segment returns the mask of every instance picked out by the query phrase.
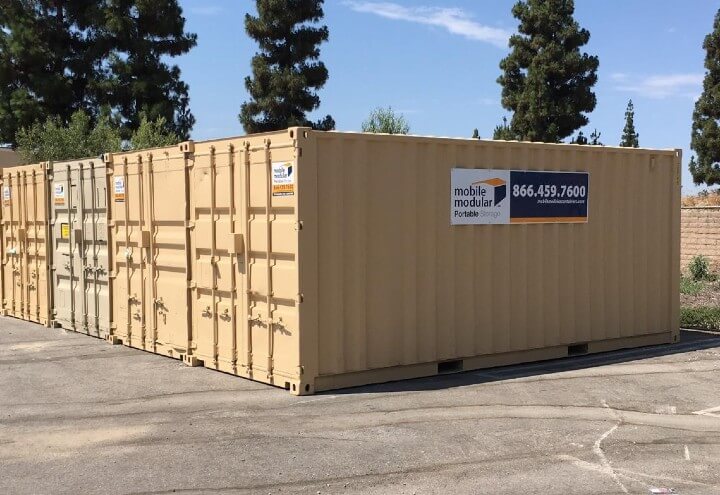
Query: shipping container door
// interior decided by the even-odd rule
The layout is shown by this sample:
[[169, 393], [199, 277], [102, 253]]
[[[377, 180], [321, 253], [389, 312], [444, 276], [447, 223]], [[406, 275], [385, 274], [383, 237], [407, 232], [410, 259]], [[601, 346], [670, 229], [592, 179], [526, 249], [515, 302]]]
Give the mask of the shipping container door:
[[78, 181], [77, 170], [68, 164], [52, 164], [52, 180], [51, 184], [52, 194], [52, 237], [54, 258], [53, 283], [55, 324], [71, 330], [82, 331], [82, 316], [78, 310], [81, 304], [78, 300], [79, 294], [78, 288], [80, 284], [81, 256], [79, 244], [82, 238], [79, 231], [81, 225], [77, 221], [78, 212], [77, 207], [79, 200], [77, 185]]
[[148, 255], [147, 292], [149, 297], [146, 306], [149, 312], [149, 330], [146, 334], [146, 343], [154, 352], [174, 357], [181, 357], [188, 352], [191, 325], [189, 291], [191, 249], [189, 243], [186, 196], [189, 181], [185, 155], [176, 148], [148, 152], [145, 176], [147, 187], [146, 201], [148, 214], [143, 228], [148, 238]]
[[83, 330], [87, 334], [106, 339], [109, 329], [109, 307], [107, 229], [107, 203], [106, 170], [105, 165], [99, 160], [81, 162], [78, 176], [80, 180], [79, 189], [81, 193], [79, 206], [81, 213], [80, 225], [82, 234], [81, 250], [83, 283], [82, 287], [82, 299], [84, 303]]
[[300, 380], [298, 307], [301, 302], [299, 291], [297, 258], [298, 232], [302, 227], [297, 218], [298, 173], [297, 150], [292, 129], [286, 134], [280, 134], [266, 139], [259, 138], [251, 139], [244, 155], [245, 208], [247, 259], [247, 310], [248, 315], [247, 362], [243, 363], [250, 371], [250, 375], [255, 379], [286, 387], [296, 386]]
[[112, 222], [110, 226], [112, 242], [110, 247], [114, 264], [112, 272], [112, 293], [114, 299], [112, 309], [113, 335], [124, 345], [145, 349], [146, 318], [146, 299], [147, 248], [149, 248], [149, 235], [143, 231], [144, 220], [146, 216], [144, 203], [143, 162], [141, 154], [125, 154], [108, 157], [113, 166], [109, 197]]
[[238, 206], [243, 197], [238, 162], [239, 143], [224, 141], [215, 143], [199, 143], [195, 145], [191, 178], [192, 191], [191, 196], [193, 232], [193, 267], [194, 283], [192, 340], [194, 348], [193, 354], [207, 367], [238, 374], [238, 345], [242, 329], [247, 326], [247, 316], [238, 300], [244, 300], [244, 289], [243, 225]]
[[46, 325], [48, 321], [49, 306], [47, 272], [47, 215], [46, 204], [47, 198], [44, 166], [39, 166], [26, 171], [24, 179], [25, 185], [23, 189], [25, 190], [24, 215], [26, 219], [26, 230], [24, 236], [24, 250], [27, 254], [25, 270], [26, 279], [25, 283], [27, 298], [26, 319]]
[[3, 268], [3, 313], [20, 319], [22, 312], [20, 297], [22, 287], [20, 273], [20, 258], [21, 248], [18, 241], [18, 232], [21, 220], [18, 216], [18, 202], [15, 198], [19, 195], [19, 187], [16, 174], [9, 172], [3, 174], [2, 197], [3, 219], [3, 243], [4, 247]]
[[98, 160], [85, 160], [74, 162], [53, 164], [52, 197], [54, 251], [56, 261], [53, 280], [55, 304], [56, 323], [67, 329], [102, 338], [108, 335], [109, 317], [106, 206], [106, 181], [104, 164]]

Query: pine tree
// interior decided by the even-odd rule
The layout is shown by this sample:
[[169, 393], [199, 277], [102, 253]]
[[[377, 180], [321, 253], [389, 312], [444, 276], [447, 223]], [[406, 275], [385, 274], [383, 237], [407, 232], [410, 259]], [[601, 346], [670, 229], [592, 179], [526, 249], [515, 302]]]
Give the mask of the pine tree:
[[506, 117], [503, 117], [503, 123], [495, 127], [493, 134], [493, 140], [507, 140], [505, 141], [514, 140], [518, 140], [518, 136], [514, 133], [509, 124]]
[[634, 122], [634, 106], [632, 100], [629, 100], [625, 113], [625, 124], [620, 144], [621, 147], [628, 147], [639, 148], [639, 134], [636, 132]]
[[246, 15], [245, 25], [248, 35], [258, 42], [261, 51], [252, 58], [252, 77], [247, 77], [244, 83], [252, 99], [242, 105], [239, 118], [247, 133], [254, 133], [278, 130], [293, 126], [311, 126], [322, 131], [334, 129], [335, 123], [329, 114], [323, 120], [313, 123], [307, 119], [306, 114], [318, 108], [321, 102], [315, 90], [322, 88], [328, 79], [328, 72], [324, 64], [319, 60], [321, 43], [328, 40], [329, 34], [328, 27], [315, 25], [325, 16], [322, 9], [323, 0], [256, 0], [258, 16]]
[[510, 125], [514, 134], [524, 140], [550, 142], [559, 142], [588, 123], [587, 114], [596, 107], [596, 97], [592, 90], [597, 80], [598, 57], [580, 51], [589, 40], [591, 34], [574, 20], [574, 0], [523, 0], [517, 2], [511, 12], [520, 21], [518, 34], [513, 35], [509, 42], [511, 53], [499, 64], [503, 72], [497, 81], [502, 87], [502, 106], [514, 113]]
[[476, 127], [473, 131], [472, 138], [475, 139], [480, 139], [479, 131]]
[[95, 125], [100, 118], [102, 108], [107, 106], [122, 123], [125, 140], [140, 124], [140, 114], [144, 112], [154, 121], [163, 116], [168, 123], [168, 131], [186, 137], [195, 120], [188, 109], [188, 86], [181, 81], [178, 67], [169, 67], [163, 60], [187, 52], [195, 43], [195, 36], [183, 33], [184, 20], [176, 0], [4, 0], [0, 5], [0, 143], [17, 144], [16, 136], [19, 130], [51, 119], [59, 126], [69, 125], [72, 115], [81, 109], [90, 119], [90, 125]]
[[690, 163], [690, 170], [695, 184], [705, 184], [709, 186], [720, 184], [720, 127], [718, 123], [720, 119], [720, 66], [720, 10], [714, 18], [713, 32], [707, 35], [702, 46], [706, 51], [705, 65], [706, 71], [703, 87], [703, 92], [695, 104], [691, 137], [691, 148], [696, 152], [696, 157], [692, 157]]
[[588, 138], [584, 135], [582, 131], [579, 131], [576, 137], [575, 137], [569, 142], [572, 144], [584, 145], [588, 145]]
[[179, 66], [165, 63], [166, 58], [182, 55], [195, 46], [197, 38], [195, 34], [185, 32], [185, 20], [177, 0], [106, 0], [102, 11], [103, 19], [100, 27], [100, 44], [109, 55], [106, 77], [93, 87], [99, 104], [106, 104], [119, 114], [123, 123], [123, 138], [129, 138], [132, 132], [140, 127], [143, 115], [150, 121], [162, 121], [166, 123], [167, 131], [186, 140], [196, 120], [189, 109], [188, 85], [182, 81]]
[[[95, 79], [99, 66], [92, 61], [98, 54], [93, 31], [86, 28], [97, 13], [97, 2], [74, 0], [5, 0], [0, 5], [0, 143], [16, 144], [16, 134], [22, 128], [55, 116], [66, 124], [74, 112], [80, 109], [88, 109], [87, 81]], [[96, 107], [93, 116], [100, 112]]]

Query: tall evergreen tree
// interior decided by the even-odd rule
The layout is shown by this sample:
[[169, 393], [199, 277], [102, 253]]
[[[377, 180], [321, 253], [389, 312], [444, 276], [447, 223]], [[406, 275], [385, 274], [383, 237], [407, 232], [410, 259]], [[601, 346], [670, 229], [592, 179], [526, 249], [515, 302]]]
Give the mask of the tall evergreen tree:
[[169, 131], [186, 138], [194, 120], [188, 109], [187, 85], [181, 81], [178, 67], [169, 67], [162, 59], [187, 52], [195, 43], [195, 35], [183, 33], [184, 21], [176, 0], [4, 0], [0, 5], [0, 142], [15, 144], [17, 132], [37, 122], [45, 123], [50, 118], [58, 125], [67, 125], [75, 111], [82, 110], [96, 123], [103, 107], [107, 105], [123, 124], [123, 136], [129, 139], [132, 130], [140, 126], [140, 114], [144, 112], [153, 122], [161, 117], [166, 119]]
[[99, 38], [104, 49], [108, 55], [106, 77], [93, 87], [99, 103], [108, 105], [119, 114], [123, 123], [123, 137], [128, 138], [133, 130], [140, 126], [143, 114], [149, 121], [162, 121], [166, 123], [167, 131], [186, 140], [196, 120], [189, 109], [188, 85], [181, 80], [179, 66], [165, 63], [166, 58], [182, 55], [195, 46], [197, 38], [195, 34], [185, 32], [185, 20], [177, 0], [105, 0]]
[[[99, 54], [94, 31], [89, 28], [99, 9], [96, 1], [64, 0], [6, 0], [0, 3], [0, 143], [16, 144], [16, 134], [22, 128], [54, 116], [66, 124], [77, 109], [87, 109], [91, 102], [87, 90], [87, 82], [97, 76], [98, 64], [94, 63]], [[92, 114], [100, 113], [97, 107]]]
[[696, 152], [696, 157], [691, 157], [690, 170], [695, 184], [705, 184], [709, 186], [720, 184], [720, 30], [720, 12], [719, 10], [714, 19], [713, 31], [705, 37], [703, 47], [706, 51], [705, 65], [706, 71], [703, 87], [703, 92], [695, 104], [691, 137], [691, 148]]
[[324, 64], [319, 60], [321, 43], [328, 40], [329, 34], [328, 27], [315, 25], [325, 16], [322, 9], [323, 0], [256, 0], [258, 16], [245, 15], [245, 25], [248, 35], [258, 42], [261, 51], [252, 58], [252, 77], [246, 77], [245, 84], [252, 99], [242, 105], [239, 118], [247, 133], [272, 131], [294, 126], [311, 126], [316, 129], [329, 130], [334, 129], [335, 123], [329, 114], [323, 120], [313, 123], [307, 119], [306, 114], [318, 108], [320, 100], [315, 90], [322, 88], [328, 79], [328, 72]]
[[634, 122], [634, 106], [632, 100], [629, 100], [625, 113], [625, 123], [620, 144], [621, 147], [631, 147], [635, 148], [639, 147], [639, 134], [636, 132]]
[[510, 124], [513, 134], [524, 140], [550, 142], [559, 142], [588, 123], [587, 114], [596, 107], [596, 96], [591, 89], [597, 81], [598, 58], [580, 51], [589, 40], [591, 34], [574, 20], [574, 0], [520, 0], [513, 6], [512, 13], [520, 21], [518, 34], [513, 35], [509, 42], [511, 53], [499, 64], [503, 72], [497, 81], [502, 87], [502, 106], [514, 113]]

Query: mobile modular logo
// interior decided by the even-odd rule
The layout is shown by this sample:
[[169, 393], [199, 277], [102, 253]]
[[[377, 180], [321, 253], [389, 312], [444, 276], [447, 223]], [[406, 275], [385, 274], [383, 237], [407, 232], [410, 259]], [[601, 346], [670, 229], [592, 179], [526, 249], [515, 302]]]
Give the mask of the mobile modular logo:
[[495, 224], [509, 223], [510, 209], [508, 195], [508, 185], [510, 181], [510, 172], [499, 170], [473, 169], [456, 169], [451, 171], [451, 224], [455, 225], [470, 224], [477, 224], [479, 219], [483, 219], [482, 223]]

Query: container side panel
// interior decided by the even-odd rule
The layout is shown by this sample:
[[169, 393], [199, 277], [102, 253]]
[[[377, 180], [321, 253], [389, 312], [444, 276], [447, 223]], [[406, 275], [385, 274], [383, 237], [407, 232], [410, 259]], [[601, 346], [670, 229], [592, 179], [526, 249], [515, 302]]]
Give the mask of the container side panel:
[[[667, 304], [673, 307], [671, 249], [677, 234], [673, 221], [675, 155], [665, 151], [606, 149], [505, 142], [485, 142], [330, 133], [317, 133], [318, 229], [318, 348], [320, 376], [537, 349], [568, 346], [568, 352], [581, 352], [588, 343], [649, 335], [676, 332], [676, 325]], [[584, 224], [480, 225], [450, 226], [450, 173], [452, 168], [588, 172], [590, 176], [589, 222]], [[264, 235], [260, 224], [255, 235]]]

